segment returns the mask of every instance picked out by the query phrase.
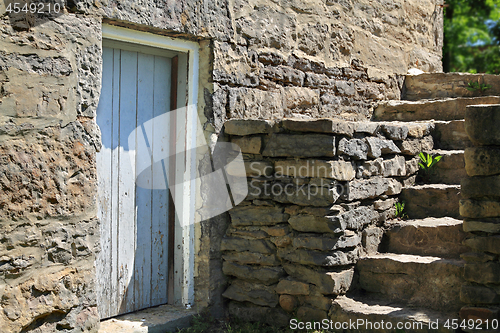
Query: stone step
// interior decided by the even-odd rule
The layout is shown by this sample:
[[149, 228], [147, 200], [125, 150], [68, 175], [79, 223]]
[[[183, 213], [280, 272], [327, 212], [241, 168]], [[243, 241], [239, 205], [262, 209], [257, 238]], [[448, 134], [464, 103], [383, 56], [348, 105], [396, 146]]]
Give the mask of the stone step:
[[429, 181], [433, 184], [438, 184], [459, 185], [463, 178], [467, 177], [466, 170], [465, 171], [464, 150], [434, 150], [431, 152], [433, 156], [442, 156], [441, 160], [436, 164], [430, 172]]
[[152, 333], [176, 332], [180, 329], [190, 327], [192, 318], [198, 313], [195, 309], [187, 309], [182, 307], [169, 305], [163, 305], [154, 307], [127, 314], [122, 315], [102, 321], [99, 328], [98, 333]]
[[429, 184], [427, 185], [420, 185], [410, 186], [403, 188], [400, 196], [400, 200], [404, 201], [407, 213], [410, 219], [421, 219], [429, 217], [444, 217], [461, 218], [459, 212], [460, 189], [460, 185]]
[[469, 139], [465, 131], [465, 119], [460, 120], [444, 121], [434, 121], [434, 129], [432, 134], [434, 139], [434, 148], [438, 149], [453, 150], [462, 150], [468, 147], [472, 147], [472, 143]]
[[467, 235], [463, 230], [462, 221], [450, 217], [436, 218], [429, 217], [424, 219], [403, 221], [394, 220], [387, 224], [388, 228], [385, 232], [380, 251], [384, 252], [400, 254], [408, 254], [424, 256], [434, 256], [444, 258], [454, 258], [459, 259], [462, 253], [469, 252], [469, 248], [461, 244]]
[[[418, 75], [410, 75], [406, 76], [404, 87], [404, 91], [402, 99], [409, 100], [431, 99], [452, 97], [474, 97], [482, 94], [487, 96], [500, 95], [500, 76], [496, 75], [486, 74], [454, 73], [425, 73]], [[483, 92], [475, 91], [470, 91], [467, 89], [469, 82], [476, 82], [492, 86]]]
[[439, 257], [419, 256], [404, 254], [382, 253], [361, 258], [356, 265], [356, 269], [359, 275], [359, 285], [365, 291], [376, 294], [385, 298], [407, 304], [413, 307], [424, 307], [435, 310], [454, 311], [458, 312], [463, 305], [460, 300], [460, 290], [463, 283], [464, 261], [455, 259], [444, 259]]
[[484, 96], [482, 97], [456, 98], [450, 98], [435, 100], [417, 100], [419, 101], [393, 100], [380, 102], [376, 107], [373, 116], [373, 120], [378, 121], [405, 121], [436, 120], [442, 120], [446, 121], [455, 120], [460, 120], [465, 118], [465, 114], [466, 106], [480, 104], [500, 104], [500, 96]]
[[[453, 330], [444, 328], [443, 326], [447, 319], [458, 319], [458, 314], [454, 312], [448, 313], [444, 313], [430, 310], [427, 308], [414, 308], [396, 305], [392, 302], [387, 300], [380, 300], [365, 296], [347, 296], [343, 295], [336, 298], [333, 302], [330, 312], [330, 317], [334, 323], [359, 323], [360, 325], [336, 331], [348, 333], [371, 332], [383, 333], [404, 332], [435, 333], [453, 332]], [[382, 322], [386, 323], [390, 321], [392, 328], [385, 324], [384, 328], [380, 327], [366, 326], [368, 325]], [[403, 325], [403, 328], [398, 330], [397, 324]]]

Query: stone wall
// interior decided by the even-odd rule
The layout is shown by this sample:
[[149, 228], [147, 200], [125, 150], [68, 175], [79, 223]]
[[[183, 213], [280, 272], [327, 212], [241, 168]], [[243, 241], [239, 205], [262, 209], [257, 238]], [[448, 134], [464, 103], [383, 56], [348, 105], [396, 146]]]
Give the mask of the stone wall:
[[[95, 274], [94, 259], [99, 247], [99, 222], [96, 216], [96, 185], [95, 154], [100, 148], [100, 133], [95, 122], [95, 114], [99, 99], [101, 75], [101, 28], [103, 22], [167, 36], [197, 41], [200, 45], [200, 82], [198, 112], [208, 138], [215, 142], [224, 122], [230, 118], [335, 117], [354, 119], [370, 119], [373, 101], [399, 97], [402, 84], [400, 75], [412, 66], [428, 71], [440, 71], [442, 10], [433, 0], [390, 1], [334, 0], [287, 1], [241, 0], [91, 1], [69, 1], [61, 14], [53, 16], [13, 18], [6, 14], [5, 2], [0, 2], [0, 147], [2, 162], [0, 166], [0, 227], [2, 234], [0, 245], [0, 325], [5, 332], [29, 331], [36, 328], [42, 331], [95, 331], [98, 325], [93, 279]], [[220, 238], [224, 232], [226, 217], [222, 216], [196, 226], [196, 258], [195, 297], [198, 305], [220, 307], [220, 294], [225, 282], [221, 270]], [[346, 154], [365, 156], [366, 145], [354, 140], [344, 141]], [[368, 174], [383, 167], [379, 161], [375, 160], [365, 166]], [[375, 178], [373, 186], [393, 186], [381, 178]], [[380, 147], [383, 153], [394, 148]]]
[[465, 128], [470, 139], [475, 146], [465, 150], [465, 164], [468, 178], [463, 179], [461, 184], [463, 200], [460, 201], [460, 213], [464, 218], [463, 228], [471, 236], [464, 242], [472, 251], [461, 256], [466, 260], [464, 277], [467, 282], [461, 289], [461, 300], [468, 305], [461, 310], [462, 319], [482, 320], [485, 328], [487, 323], [492, 329], [492, 320], [496, 320], [497, 329], [500, 318], [500, 166], [500, 135], [498, 129], [500, 125], [500, 105], [479, 105], [466, 107]]
[[249, 191], [246, 200], [230, 211], [231, 223], [222, 242], [223, 260], [223, 272], [232, 278], [223, 296], [230, 300], [229, 310], [232, 315], [251, 320], [267, 321], [271, 324], [287, 325], [289, 318], [295, 317], [309, 321], [327, 318], [332, 298], [347, 291], [353, 282], [355, 264], [360, 255], [376, 253], [383, 232], [380, 227], [386, 220], [395, 217], [394, 205], [404, 183], [413, 182], [418, 168], [418, 151], [432, 149], [431, 125], [423, 123], [404, 124], [338, 121], [327, 119], [309, 121], [288, 119], [274, 123], [263, 120], [231, 120], [225, 123], [224, 130], [230, 141], [240, 146], [244, 155]]

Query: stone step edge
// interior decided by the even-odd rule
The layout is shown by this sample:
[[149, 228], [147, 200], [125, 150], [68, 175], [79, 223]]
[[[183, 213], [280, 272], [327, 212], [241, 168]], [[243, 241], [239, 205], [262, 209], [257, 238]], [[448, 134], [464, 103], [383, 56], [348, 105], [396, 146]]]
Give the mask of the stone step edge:
[[459, 319], [458, 313], [441, 313], [433, 310], [409, 307], [405, 305], [400, 305], [389, 302], [379, 298], [370, 297], [369, 295], [363, 297], [344, 295], [336, 298], [333, 302], [332, 312], [336, 310], [340, 310], [347, 314], [353, 314], [359, 316], [366, 316], [368, 320], [373, 322], [377, 320], [376, 316], [386, 316], [392, 322], [420, 322], [424, 324], [425, 330], [430, 322], [434, 323], [437, 321], [440, 328], [442, 328], [447, 319]]
[[464, 221], [455, 218], [449, 217], [429, 217], [424, 219], [399, 220], [388, 220], [386, 223], [386, 227], [390, 228], [401, 227], [408, 227], [413, 226], [419, 228], [444, 227], [453, 227], [457, 225], [462, 225]]
[[461, 266], [465, 265], [465, 261], [461, 259], [456, 259], [444, 258], [432, 256], [424, 256], [409, 254], [383, 253], [377, 253], [360, 257], [358, 261], [367, 260], [379, 260], [386, 259], [398, 262], [402, 264], [408, 263], [423, 264], [443, 263]]
[[[395, 106], [396, 105], [400, 105], [405, 104], [409, 105], [414, 104], [433, 103], [440, 102], [446, 102], [454, 100], [459, 100], [463, 99], [464, 100], [477, 99], [479, 100], [486, 97], [496, 97], [500, 98], [500, 95], [480, 95], [482, 96], [461, 97], [457, 97], [435, 98], [427, 98], [429, 99], [424, 98], [417, 100], [406, 100], [402, 99], [398, 100], [394, 99], [390, 100], [383, 100], [378, 102], [374, 107], [375, 109], [380, 105], [387, 105], [387, 104]], [[420, 120], [425, 122], [426, 120]], [[404, 122], [403, 120], [399, 122]], [[428, 121], [432, 120], [427, 120]]]
[[440, 184], [424, 184], [420, 185], [410, 185], [403, 187], [402, 191], [407, 190], [420, 190], [424, 191], [428, 189], [442, 189], [440, 190], [455, 189], [459, 191], [460, 191], [461, 186], [457, 184], [456, 185]]

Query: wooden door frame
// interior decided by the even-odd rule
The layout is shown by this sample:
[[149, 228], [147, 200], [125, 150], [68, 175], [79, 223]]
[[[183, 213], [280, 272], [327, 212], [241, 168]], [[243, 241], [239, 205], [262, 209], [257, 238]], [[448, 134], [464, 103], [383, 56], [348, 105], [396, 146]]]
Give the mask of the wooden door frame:
[[191, 182], [183, 180], [196, 178], [197, 163], [195, 154], [196, 142], [196, 128], [198, 121], [197, 107], [199, 71], [199, 44], [195, 42], [171, 38], [150, 33], [115, 26], [108, 24], [102, 24], [102, 39], [130, 43], [139, 47], [143, 46], [152, 47], [168, 54], [175, 52], [178, 58], [177, 89], [177, 94], [174, 98], [177, 102], [177, 107], [186, 107], [187, 113], [186, 119], [180, 119], [176, 127], [183, 130], [176, 134], [175, 151], [186, 151], [184, 158], [176, 160], [176, 169], [184, 172], [176, 172], [176, 184], [183, 183], [182, 190], [174, 193], [176, 206], [175, 213], [174, 242], [173, 282], [173, 300], [169, 294], [169, 304], [182, 305], [194, 305], [194, 259], [195, 251], [194, 236], [195, 230], [194, 226], [196, 205], [196, 190]]

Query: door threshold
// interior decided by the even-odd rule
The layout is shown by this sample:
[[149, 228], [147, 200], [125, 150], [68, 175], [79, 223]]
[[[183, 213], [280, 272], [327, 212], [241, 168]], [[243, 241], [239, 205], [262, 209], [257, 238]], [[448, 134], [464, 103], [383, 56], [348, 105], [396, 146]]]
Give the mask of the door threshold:
[[190, 326], [191, 319], [197, 312], [193, 309], [186, 309], [183, 307], [168, 305], [162, 305], [156, 307], [150, 308], [104, 320], [101, 323], [98, 333], [157, 333], [174, 332], [178, 329]]

